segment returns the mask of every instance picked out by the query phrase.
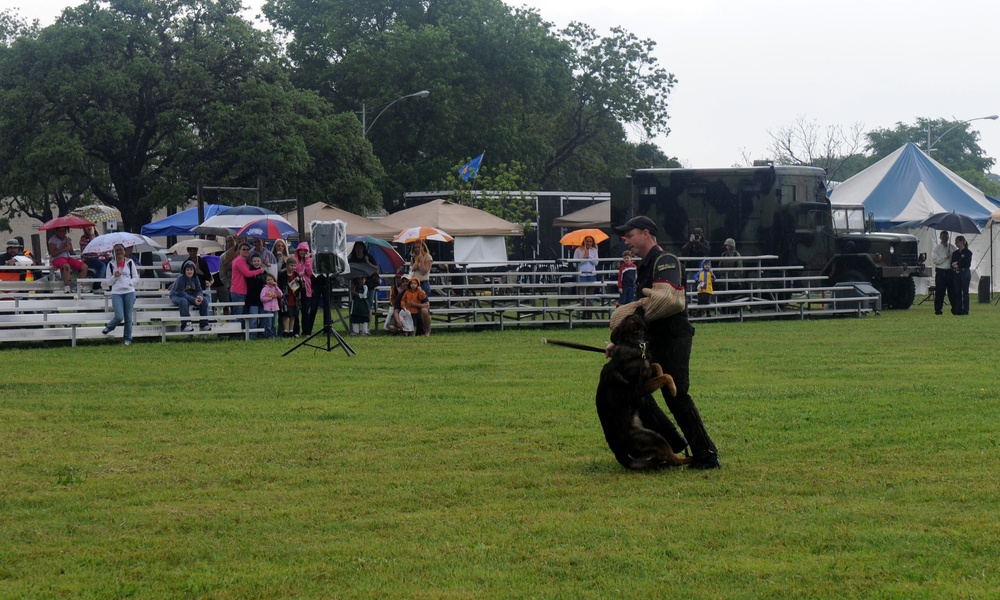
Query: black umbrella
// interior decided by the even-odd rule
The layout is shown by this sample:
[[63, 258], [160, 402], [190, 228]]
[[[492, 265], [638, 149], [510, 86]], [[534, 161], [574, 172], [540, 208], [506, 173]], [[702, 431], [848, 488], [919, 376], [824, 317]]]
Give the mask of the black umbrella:
[[919, 223], [918, 225], [938, 230], [966, 234], [981, 234], [981, 229], [973, 219], [963, 214], [952, 212], [943, 212], [934, 214]]
[[378, 268], [362, 262], [349, 262], [350, 271], [339, 275], [345, 279], [353, 279], [359, 277], [364, 277], [366, 278], [378, 271]]

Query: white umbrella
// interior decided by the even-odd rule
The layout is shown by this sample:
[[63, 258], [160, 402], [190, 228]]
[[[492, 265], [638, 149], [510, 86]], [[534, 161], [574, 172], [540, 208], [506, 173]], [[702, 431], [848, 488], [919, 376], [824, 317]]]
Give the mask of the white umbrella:
[[125, 247], [132, 247], [135, 251], [144, 252], [159, 249], [161, 246], [153, 240], [145, 236], [126, 232], [114, 232], [95, 236], [80, 253], [84, 254], [101, 254], [113, 251], [114, 246], [120, 244]]
[[449, 242], [453, 241], [453, 237], [447, 233], [434, 227], [418, 226], [408, 228], [400, 232], [393, 240], [394, 243], [410, 243], [419, 239], [432, 241]]
[[186, 255], [188, 247], [193, 247], [197, 248], [200, 254], [208, 254], [216, 252], [220, 252], [224, 250], [223, 246], [218, 242], [214, 240], [198, 239], [190, 239], [178, 242], [169, 248], [170, 252], [177, 255]]
[[[193, 231], [203, 234], [216, 235], [231, 235], [244, 226], [250, 223], [262, 219], [261, 215], [257, 214], [218, 214], [207, 219], [201, 224], [193, 228]], [[273, 221], [280, 221], [291, 227], [291, 224], [285, 219], [278, 215], [269, 215], [268, 218]]]

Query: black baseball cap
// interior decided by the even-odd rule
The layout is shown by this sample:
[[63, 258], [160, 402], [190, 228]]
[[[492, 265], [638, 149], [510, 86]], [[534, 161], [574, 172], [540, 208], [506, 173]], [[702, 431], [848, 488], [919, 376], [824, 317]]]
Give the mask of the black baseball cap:
[[637, 216], [630, 219], [626, 224], [614, 228], [619, 234], [625, 234], [632, 229], [642, 229], [649, 230], [651, 234], [655, 236], [658, 232], [658, 228], [654, 221], [645, 216]]

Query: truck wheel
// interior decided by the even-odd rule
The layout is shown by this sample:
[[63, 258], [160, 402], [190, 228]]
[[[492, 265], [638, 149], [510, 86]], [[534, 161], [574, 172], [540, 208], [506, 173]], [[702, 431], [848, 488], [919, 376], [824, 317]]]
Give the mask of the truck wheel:
[[869, 278], [865, 276], [860, 272], [854, 269], [850, 269], [845, 271], [836, 277], [835, 281], [836, 283], [847, 282], [870, 282]]
[[911, 307], [915, 298], [915, 281], [910, 277], [891, 280], [891, 285], [887, 286], [891, 291], [887, 308], [899, 310], [905, 310]]

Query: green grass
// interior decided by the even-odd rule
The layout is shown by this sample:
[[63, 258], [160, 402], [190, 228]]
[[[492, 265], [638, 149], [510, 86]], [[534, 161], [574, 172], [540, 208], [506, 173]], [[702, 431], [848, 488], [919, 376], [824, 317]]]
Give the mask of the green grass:
[[601, 356], [542, 344], [542, 336], [602, 346], [608, 335], [604, 329], [450, 333], [424, 338], [347, 338], [359, 355], [301, 349], [283, 358], [289, 342], [182, 342], [0, 350], [5, 372], [0, 385], [0, 598], [84, 597], [339, 598], [993, 598], [999, 588], [1000, 515], [1000, 393], [996, 381], [1000, 309], [976, 304], [970, 317], [935, 317], [928, 305], [861, 319], [699, 324], [692, 361], [692, 392], [725, 464], [716, 473], [676, 469], [650, 474], [624, 472], [606, 447], [592, 404]]

